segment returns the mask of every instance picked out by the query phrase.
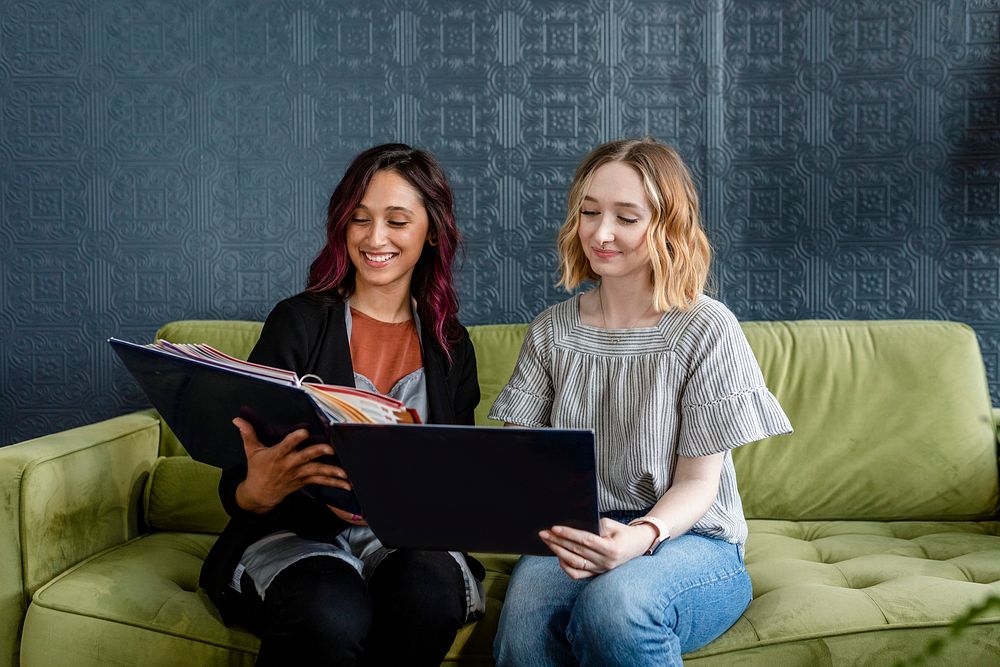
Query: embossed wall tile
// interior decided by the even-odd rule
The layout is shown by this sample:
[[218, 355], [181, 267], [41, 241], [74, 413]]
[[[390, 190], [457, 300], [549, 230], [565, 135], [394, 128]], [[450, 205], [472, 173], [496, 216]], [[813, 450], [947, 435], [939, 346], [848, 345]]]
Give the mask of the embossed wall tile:
[[695, 91], [691, 82], [681, 82], [666, 84], [659, 82], [634, 82], [630, 87], [630, 94], [623, 100], [621, 136], [653, 136], [679, 150], [687, 158], [703, 151], [707, 141], [705, 124], [706, 104], [705, 96]]
[[782, 0], [738, 0], [726, 11], [724, 39], [726, 54], [726, 64], [738, 77], [770, 77], [786, 75], [794, 70], [805, 57], [808, 46], [806, 38], [806, 14], [809, 6], [805, 3], [795, 3]]
[[167, 0], [139, 0], [126, 3], [111, 2], [98, 5], [103, 34], [94, 37], [101, 40], [103, 62], [118, 75], [130, 76], [164, 76], [177, 77], [183, 74], [193, 57], [191, 37], [192, 17], [189, 9]]
[[569, 187], [572, 181], [574, 164], [568, 163], [561, 166], [542, 167], [536, 166], [529, 168], [520, 200], [523, 224], [530, 234], [531, 242], [536, 245], [551, 244], [554, 248], [558, 231], [566, 219], [568, 202], [567, 197]]
[[85, 105], [82, 93], [65, 79], [51, 78], [27, 78], [13, 77], [12, 82], [13, 89], [5, 96], [3, 113], [4, 119], [4, 142], [15, 159], [65, 159], [74, 157], [81, 148], [85, 137]]
[[500, 22], [494, 10], [482, 3], [470, 3], [457, 0], [430, 3], [418, 16], [416, 41], [417, 45], [416, 60], [425, 65], [430, 79], [467, 81], [471, 84], [486, 81], [489, 67], [498, 58]]
[[720, 291], [724, 294], [725, 302], [740, 319], [795, 319], [803, 317], [806, 310], [806, 261], [791, 248], [770, 246], [765, 250], [761, 248], [733, 248], [727, 253], [725, 262], [717, 264], [715, 269]]
[[77, 4], [69, 2], [49, 2], [13, 1], [0, 8], [0, 52], [3, 60], [15, 74], [30, 75], [59, 76], [73, 75], [82, 63], [85, 46], [85, 32], [84, 13]]
[[940, 50], [955, 67], [966, 68], [995, 67], [1000, 64], [1000, 0], [968, 0], [961, 2], [939, 2], [934, 5], [936, 37]]
[[3, 227], [11, 232], [14, 243], [59, 242], [77, 243], [81, 240], [83, 229], [82, 224], [86, 217], [87, 181], [77, 168], [60, 166], [25, 167], [16, 169], [11, 178], [0, 183], [4, 198], [4, 210]]
[[725, 182], [726, 218], [724, 223], [732, 237], [744, 244], [767, 240], [787, 240], [795, 235], [797, 229], [807, 225], [804, 199], [806, 184], [801, 174], [786, 165], [750, 166], [739, 165]]
[[1000, 237], [1000, 161], [995, 156], [985, 157], [968, 157], [956, 156], [949, 166], [947, 178], [941, 183], [941, 216], [953, 239], [995, 241]]
[[5, 273], [4, 296], [12, 307], [11, 314], [16, 317], [19, 328], [64, 327], [68, 322], [83, 322], [92, 315], [94, 295], [91, 289], [94, 270], [89, 258], [79, 251], [54, 253], [47, 249], [38, 248], [30, 250], [24, 249], [11, 259]]
[[621, 24], [620, 53], [617, 57], [631, 69], [633, 81], [664, 83], [664, 79], [683, 81], [692, 79], [704, 69], [705, 57], [704, 51], [706, 24], [703, 4], [690, 0], [666, 3], [658, 0], [635, 0], [622, 7]]
[[41, 406], [49, 406], [57, 413], [69, 414], [82, 405], [89, 394], [89, 387], [95, 383], [93, 357], [95, 348], [105, 342], [88, 340], [83, 333], [65, 327], [37, 329], [29, 327], [20, 327], [11, 337], [8, 347], [8, 356], [3, 361], [7, 371], [7, 380], [19, 390], [12, 392], [14, 411], [24, 418], [44, 412]]
[[205, 9], [205, 20], [206, 36], [214, 67], [221, 77], [267, 79], [279, 76], [282, 69], [293, 57], [292, 34], [295, 25], [293, 13], [286, 3], [260, 2], [233, 2], [226, 0], [210, 3]]
[[292, 268], [279, 248], [269, 245], [255, 247], [224, 247], [218, 260], [212, 264], [212, 280], [213, 290], [210, 296], [210, 307], [219, 317], [263, 320], [278, 301], [300, 289], [302, 274], [293, 275]]
[[897, 240], [906, 234], [907, 230], [915, 226], [917, 219], [913, 176], [899, 164], [854, 164], [841, 166], [836, 173], [830, 193], [831, 228], [839, 238], [851, 241], [865, 239]]
[[981, 324], [976, 327], [976, 331], [983, 357], [988, 377], [992, 378], [997, 377], [1000, 372], [1000, 328], [992, 324]]
[[995, 325], [1000, 319], [1000, 247], [976, 245], [956, 245], [946, 252], [938, 272], [938, 305], [948, 317], [970, 322]]
[[266, 161], [278, 154], [291, 142], [292, 110], [290, 101], [279, 84], [252, 83], [248, 84], [223, 84], [209, 92], [209, 143], [223, 158]]
[[805, 100], [797, 94], [792, 83], [775, 82], [773, 86], [739, 82], [726, 95], [725, 128], [726, 142], [732, 151], [735, 158], [756, 159], [768, 157], [790, 157], [806, 139], [806, 113]]
[[466, 260], [456, 274], [457, 283], [463, 288], [460, 294], [460, 319], [465, 323], [480, 321], [484, 322], [496, 319], [496, 314], [503, 309], [501, 294], [502, 285], [497, 279], [503, 269], [503, 262], [492, 256], [482, 244], [466, 243]]
[[[523, 268], [537, 278], [519, 290], [515, 311], [520, 321], [530, 322], [543, 310], [550, 305], [566, 299], [571, 295], [562, 288], [556, 286], [560, 276], [558, 253], [554, 243], [533, 244], [522, 261]], [[588, 285], [580, 289], [589, 288]]]
[[172, 85], [142, 81], [119, 81], [116, 86], [116, 92], [109, 101], [107, 116], [107, 135], [111, 140], [108, 144], [120, 158], [148, 160], [180, 157], [189, 146], [193, 132], [190, 106], [191, 100], [178, 85]]
[[293, 193], [292, 184], [279, 168], [243, 165], [223, 167], [212, 189], [212, 227], [229, 245], [249, 242], [255, 245], [272, 243], [280, 246], [294, 227], [292, 223]]
[[594, 3], [548, 2], [534, 2], [528, 4], [523, 14], [524, 19], [521, 28], [521, 57], [529, 67], [532, 81], [589, 80], [594, 70], [601, 62], [601, 27], [608, 19], [607, 6], [598, 6]]
[[940, 116], [945, 136], [957, 153], [1000, 153], [1000, 79], [995, 72], [956, 77], [948, 83], [942, 96]]
[[325, 74], [343, 83], [356, 82], [359, 78], [376, 77], [384, 73], [383, 68], [396, 57], [399, 47], [398, 7], [386, 2], [372, 2], [368, 0], [347, 0], [334, 3], [318, 2], [308, 10], [315, 20], [314, 43], [315, 60], [324, 70]]
[[[450, 162], [442, 164], [453, 193], [453, 206], [457, 225], [467, 247], [476, 244], [486, 245], [491, 234], [499, 225], [499, 193], [500, 183], [490, 170], [480, 162], [476, 163], [464, 163]], [[467, 257], [466, 263], [471, 263], [472, 259]]]
[[829, 307], [839, 317], [847, 319], [884, 319], [903, 318], [916, 307], [916, 297], [917, 263], [915, 258], [908, 256], [899, 245], [844, 246], [839, 247], [830, 259], [830, 270], [827, 278], [829, 286], [827, 297]]
[[599, 132], [601, 117], [601, 107], [584, 84], [563, 83], [565, 84], [548, 83], [535, 86], [525, 102], [521, 124], [522, 134], [533, 159], [544, 161], [554, 158], [577, 161], [598, 143], [595, 139]]
[[[346, 165], [351, 157], [374, 144], [389, 140], [399, 140], [397, 118], [402, 106], [401, 95], [393, 100], [388, 99], [381, 87], [373, 84], [365, 85], [341, 85], [332, 86], [318, 94], [315, 110], [315, 119], [317, 143], [322, 150], [331, 151], [330, 155]], [[414, 105], [408, 105], [409, 112], [414, 114], [414, 123], [416, 118]]]
[[843, 80], [835, 92], [831, 112], [831, 134], [837, 148], [845, 154], [870, 156], [891, 153], [900, 153], [916, 140], [914, 98], [914, 93], [900, 81], [900, 76], [887, 76], [881, 79]]
[[922, 3], [912, 0], [881, 2], [877, 0], [862, 0], [855, 2], [831, 2], [833, 17], [831, 29], [831, 55], [836, 65], [847, 73], [869, 73], [900, 70], [916, 56], [917, 42], [916, 16]]
[[186, 318], [195, 308], [192, 280], [192, 262], [175, 246], [156, 244], [151, 246], [123, 245], [114, 256], [106, 259], [109, 265], [111, 278], [109, 305], [119, 318], [128, 322], [152, 322]]
[[499, 113], [497, 101], [485, 92], [485, 82], [452, 83], [446, 82], [429, 82], [425, 87], [419, 108], [420, 144], [444, 161], [451, 159], [474, 158], [489, 153], [496, 144], [499, 131]]

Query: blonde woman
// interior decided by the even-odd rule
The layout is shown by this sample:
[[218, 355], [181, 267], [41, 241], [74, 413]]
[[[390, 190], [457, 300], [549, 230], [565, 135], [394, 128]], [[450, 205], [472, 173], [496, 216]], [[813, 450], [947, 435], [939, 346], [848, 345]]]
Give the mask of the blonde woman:
[[498, 665], [681, 665], [681, 655], [708, 643], [735, 623], [751, 600], [751, 584], [743, 563], [743, 546], [747, 533], [731, 455], [733, 447], [792, 430], [784, 413], [767, 386], [735, 317], [723, 304], [704, 295], [711, 250], [700, 222], [698, 197], [688, 171], [675, 150], [650, 138], [607, 143], [595, 149], [580, 163], [569, 193], [567, 219], [559, 234], [561, 285], [570, 291], [591, 280], [597, 287], [541, 312], [530, 327], [512, 377], [492, 407], [490, 417], [512, 425], [594, 429], [601, 517], [600, 535], [556, 525], [539, 534], [554, 556], [521, 558], [513, 572], [494, 649]]

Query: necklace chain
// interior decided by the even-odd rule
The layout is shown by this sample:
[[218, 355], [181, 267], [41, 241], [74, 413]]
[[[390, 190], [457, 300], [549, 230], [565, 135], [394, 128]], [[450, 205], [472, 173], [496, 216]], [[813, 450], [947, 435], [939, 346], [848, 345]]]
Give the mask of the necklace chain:
[[[604, 329], [608, 329], [603, 301], [602, 290], [600, 284], [597, 289], [599, 302], [599, 305], [602, 318], [602, 325]], [[649, 312], [651, 305], [650, 305], [636, 317], [626, 326], [621, 328], [630, 329], [644, 316]]]

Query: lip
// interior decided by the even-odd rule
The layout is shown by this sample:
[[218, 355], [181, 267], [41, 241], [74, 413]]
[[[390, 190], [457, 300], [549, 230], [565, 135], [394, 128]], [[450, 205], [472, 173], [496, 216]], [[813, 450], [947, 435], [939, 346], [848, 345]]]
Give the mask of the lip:
[[[367, 265], [373, 268], [381, 268], [386, 266], [392, 262], [395, 258], [399, 256], [399, 252], [368, 253], [370, 252], [361, 251], [361, 255], [366, 265]], [[383, 257], [387, 258], [380, 261], [376, 261], [373, 257]]]
[[595, 256], [602, 259], [609, 259], [621, 254], [619, 251], [611, 250], [603, 250], [597, 247], [592, 246], [591, 250], [594, 255]]

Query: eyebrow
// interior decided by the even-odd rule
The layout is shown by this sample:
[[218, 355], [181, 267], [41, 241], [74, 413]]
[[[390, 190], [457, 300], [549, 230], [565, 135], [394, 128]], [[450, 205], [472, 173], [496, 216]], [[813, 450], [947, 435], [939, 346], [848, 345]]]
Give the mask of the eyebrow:
[[[613, 205], [619, 207], [626, 207], [635, 209], [639, 211], [646, 211], [647, 209], [643, 206], [634, 203], [628, 202], [613, 202]], [[599, 203], [595, 198], [588, 195], [583, 198], [586, 201], [590, 201], [595, 203]]]
[[[405, 207], [401, 206], [389, 206], [384, 210], [391, 211], [395, 211], [404, 212], [409, 214], [414, 215], [413, 211]], [[369, 207], [362, 203], [359, 203], [356, 208], [361, 209], [370, 210]]]

